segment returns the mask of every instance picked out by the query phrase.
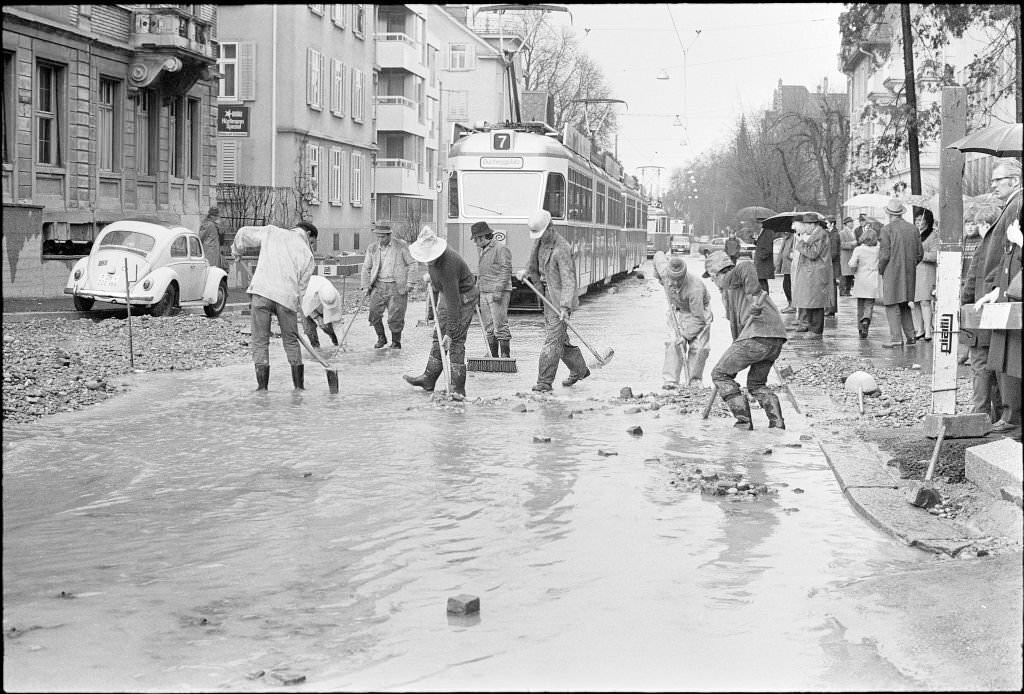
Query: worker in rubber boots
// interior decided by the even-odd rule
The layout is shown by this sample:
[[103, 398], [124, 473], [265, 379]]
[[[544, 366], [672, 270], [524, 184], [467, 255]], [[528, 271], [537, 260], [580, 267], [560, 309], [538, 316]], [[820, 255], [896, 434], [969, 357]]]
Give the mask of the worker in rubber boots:
[[258, 392], [267, 390], [269, 381], [269, 345], [271, 316], [277, 316], [283, 344], [291, 369], [293, 385], [295, 389], [304, 389], [304, 371], [298, 335], [298, 316], [315, 263], [312, 249], [318, 235], [317, 227], [310, 222], [302, 221], [289, 229], [272, 225], [239, 227], [230, 250], [236, 263], [240, 262], [243, 247], [259, 247], [258, 260], [247, 291], [251, 296], [252, 353], [255, 366]]
[[537, 210], [528, 219], [530, 238], [535, 240], [527, 270], [522, 272], [547, 298], [551, 305], [559, 307], [557, 312], [545, 303], [544, 309], [545, 329], [545, 340], [539, 357], [538, 382], [531, 389], [536, 392], [551, 392], [560, 359], [570, 369], [569, 376], [561, 382], [563, 387], [570, 387], [591, 374], [580, 348], [569, 342], [566, 323], [578, 304], [576, 292], [577, 283], [575, 266], [570, 245], [552, 226], [550, 213], [545, 210]]
[[666, 317], [668, 331], [665, 342], [665, 351], [663, 365], [663, 389], [672, 390], [679, 387], [679, 378], [683, 363], [683, 344], [687, 345], [686, 362], [688, 367], [689, 383], [684, 385], [701, 385], [704, 367], [709, 351], [709, 329], [711, 316], [708, 308], [710, 300], [709, 292], [700, 278], [688, 273], [684, 259], [676, 256], [670, 258], [661, 250], [654, 253], [653, 262], [655, 276], [660, 280], [664, 288], [668, 305]]
[[332, 282], [323, 276], [313, 275], [309, 280], [301, 305], [303, 316], [303, 329], [313, 347], [319, 348], [320, 344], [317, 329], [318, 327], [328, 335], [335, 346], [339, 345], [337, 331], [342, 330], [343, 314], [341, 296]]
[[451, 375], [453, 390], [452, 397], [457, 400], [464, 400], [467, 371], [465, 360], [465, 341], [479, 298], [479, 291], [475, 277], [464, 260], [453, 250], [447, 247], [447, 241], [438, 237], [429, 226], [424, 226], [415, 242], [408, 247], [414, 260], [427, 264], [430, 285], [429, 289], [435, 298], [437, 307], [436, 320], [443, 338], [440, 345], [435, 329], [431, 350], [424, 373], [416, 377], [405, 375], [404, 379], [411, 384], [432, 392], [443, 367], [440, 350], [444, 349], [448, 354], [451, 366]]
[[704, 277], [710, 277], [720, 290], [734, 341], [712, 370], [712, 381], [736, 419], [735, 427], [749, 430], [753, 429], [750, 406], [734, 377], [748, 366], [747, 390], [758, 402], [768, 416], [769, 428], [785, 429], [779, 398], [767, 387], [767, 378], [786, 340], [786, 330], [777, 307], [759, 285], [754, 264], [746, 260], [736, 263], [723, 251], [715, 251], [706, 258]]
[[484, 220], [471, 225], [471, 236], [479, 251], [478, 268], [478, 282], [480, 290], [481, 317], [491, 357], [510, 358], [510, 334], [508, 319], [508, 311], [512, 290], [512, 259], [511, 252], [505, 244], [496, 240], [493, 231]]
[[375, 240], [367, 249], [360, 275], [360, 287], [368, 299], [368, 320], [378, 337], [373, 349], [381, 349], [389, 346], [382, 317], [386, 309], [388, 316], [388, 326], [391, 332], [391, 349], [401, 349], [401, 338], [404, 327], [413, 261], [406, 242], [394, 237], [390, 225], [374, 223]]

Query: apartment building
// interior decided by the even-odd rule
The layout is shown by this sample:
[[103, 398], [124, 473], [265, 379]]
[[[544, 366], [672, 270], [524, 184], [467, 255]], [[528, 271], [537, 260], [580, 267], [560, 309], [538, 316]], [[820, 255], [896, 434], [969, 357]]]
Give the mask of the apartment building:
[[195, 228], [215, 198], [217, 163], [215, 148], [217, 5], [3, 5], [3, 159], [2, 163], [3, 253], [2, 290], [5, 296], [60, 297], [74, 261], [88, 253], [96, 234], [108, 223], [128, 217], [147, 217]]
[[320, 229], [317, 254], [320, 258], [363, 249], [372, 241], [373, 203], [373, 164], [377, 151], [374, 96], [375, 78], [374, 5], [362, 4], [220, 5], [220, 52], [217, 64], [221, 78], [217, 95], [217, 149], [220, 166], [220, 205], [229, 236], [238, 225], [272, 223], [287, 225], [306, 218]]

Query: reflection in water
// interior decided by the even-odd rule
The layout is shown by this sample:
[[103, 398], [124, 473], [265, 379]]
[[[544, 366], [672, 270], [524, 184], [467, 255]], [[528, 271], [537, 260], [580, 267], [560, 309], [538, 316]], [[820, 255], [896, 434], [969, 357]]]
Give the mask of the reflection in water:
[[[918, 556], [886, 540], [853, 515], [819, 454], [807, 449], [758, 458], [766, 443], [800, 436], [798, 418], [790, 432], [736, 434], [728, 422], [650, 413], [627, 415], [607, 402], [624, 385], [652, 389], [659, 383], [660, 347], [651, 358], [650, 335], [661, 336], [663, 296], [637, 287], [589, 300], [574, 322], [583, 334], [615, 341], [616, 359], [585, 382], [547, 402], [497, 397], [530, 390], [541, 336], [539, 320], [517, 320], [519, 374], [470, 374], [469, 394], [485, 400], [443, 409], [399, 378], [420, 368], [429, 338], [426, 330], [411, 330], [402, 353], [350, 352], [339, 396], [329, 396], [318, 369], [308, 365], [304, 394], [288, 391], [281, 349], [274, 353], [270, 393], [253, 395], [251, 365], [174, 375], [145, 375], [133, 392], [93, 408], [28, 426], [4, 427], [4, 632], [6, 682], [8, 688], [111, 690], [267, 689], [269, 671], [279, 668], [307, 675], [299, 689], [707, 689], [820, 687], [835, 664], [819, 639], [824, 614], [805, 599], [814, 589]], [[754, 479], [803, 487], [808, 494], [742, 505], [680, 492], [669, 486], [665, 453], [732, 459]], [[444, 612], [448, 595], [479, 595], [482, 612], [474, 619], [455, 619]], [[707, 668], [725, 654], [743, 654], [744, 668]], [[641, 421], [645, 435], [631, 438], [624, 429]]]

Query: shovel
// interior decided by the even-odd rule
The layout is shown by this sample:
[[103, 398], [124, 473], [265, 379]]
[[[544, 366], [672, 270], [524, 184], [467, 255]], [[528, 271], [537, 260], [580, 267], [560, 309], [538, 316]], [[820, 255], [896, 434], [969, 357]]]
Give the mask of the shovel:
[[[596, 358], [597, 362], [594, 367], [604, 366], [611, 360], [614, 355], [614, 349], [609, 349], [603, 354], [597, 352], [578, 332], [566, 319], [565, 325], [587, 348]], [[557, 313], [561, 310], [557, 307], [524, 276], [521, 281], [528, 286], [547, 306]]]
[[942, 443], [946, 432], [946, 427], [942, 424], [923, 483], [907, 492], [907, 501], [912, 505], [927, 509], [941, 503], [941, 494], [932, 487], [932, 479]]

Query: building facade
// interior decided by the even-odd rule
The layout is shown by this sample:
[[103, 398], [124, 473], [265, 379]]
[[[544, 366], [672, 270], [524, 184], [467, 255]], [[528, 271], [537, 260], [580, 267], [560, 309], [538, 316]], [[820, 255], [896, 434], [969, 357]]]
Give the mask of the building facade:
[[98, 232], [110, 222], [130, 217], [144, 217], [196, 228], [216, 196], [217, 159], [215, 150], [217, 5], [3, 5], [3, 151], [2, 174], [3, 220], [3, 295], [39, 297], [60, 296], [74, 261], [88, 253]]
[[220, 5], [220, 39], [217, 148], [220, 165], [219, 202], [228, 237], [240, 225], [273, 223], [287, 226], [303, 219], [313, 222], [320, 231], [316, 256], [325, 258], [363, 249], [372, 241], [374, 164], [377, 148], [374, 94], [376, 80], [374, 22], [375, 6], [366, 4]]

